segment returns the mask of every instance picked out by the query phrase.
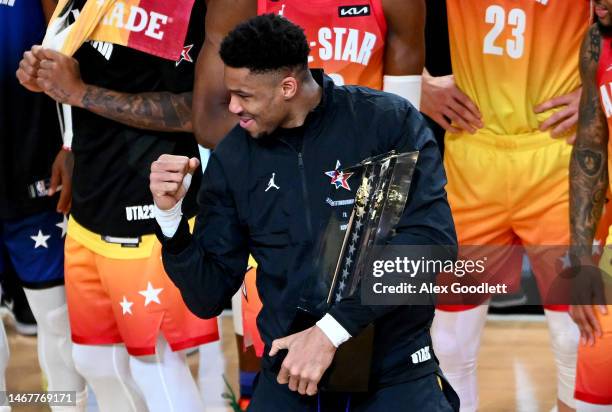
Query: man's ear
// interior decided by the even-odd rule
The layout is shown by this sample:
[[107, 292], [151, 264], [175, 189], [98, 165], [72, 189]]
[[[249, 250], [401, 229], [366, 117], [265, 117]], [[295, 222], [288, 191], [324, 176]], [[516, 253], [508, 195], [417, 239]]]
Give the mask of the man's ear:
[[296, 78], [292, 76], [288, 76], [283, 79], [281, 85], [283, 97], [285, 100], [289, 100], [295, 96], [298, 90], [298, 82]]

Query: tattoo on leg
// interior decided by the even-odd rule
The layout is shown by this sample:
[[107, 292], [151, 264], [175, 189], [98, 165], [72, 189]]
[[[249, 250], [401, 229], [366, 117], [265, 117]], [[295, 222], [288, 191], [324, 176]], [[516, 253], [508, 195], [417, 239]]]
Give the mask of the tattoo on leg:
[[597, 175], [600, 171], [602, 166], [602, 155], [592, 150], [586, 149], [580, 149], [576, 151], [576, 158], [581, 170], [587, 175], [593, 177]]

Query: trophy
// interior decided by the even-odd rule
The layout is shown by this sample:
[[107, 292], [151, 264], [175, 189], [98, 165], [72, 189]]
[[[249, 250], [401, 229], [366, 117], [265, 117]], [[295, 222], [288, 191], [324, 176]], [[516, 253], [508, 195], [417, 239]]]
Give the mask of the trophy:
[[[332, 211], [324, 234], [318, 242], [314, 273], [309, 278], [301, 295], [291, 333], [302, 331], [312, 326], [334, 305], [345, 299], [356, 297], [373, 247], [384, 245], [395, 235], [395, 229], [405, 208], [412, 178], [419, 152], [399, 153], [393, 151], [381, 155], [365, 159], [361, 163], [338, 172], [345, 176], [350, 173], [358, 177], [360, 182], [349, 219], [346, 224]], [[332, 363], [319, 385], [321, 390], [337, 392], [364, 392], [368, 390], [374, 333], [374, 325], [370, 324], [365, 330], [339, 347]]]

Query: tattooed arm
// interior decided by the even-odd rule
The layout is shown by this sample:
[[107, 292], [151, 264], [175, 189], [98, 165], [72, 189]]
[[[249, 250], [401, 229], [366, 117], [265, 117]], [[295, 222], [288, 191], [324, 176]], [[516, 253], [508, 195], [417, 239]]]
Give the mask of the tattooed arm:
[[173, 131], [192, 132], [192, 91], [180, 94], [175, 94], [168, 92], [158, 92], [134, 94], [121, 93], [98, 87], [86, 85], [81, 99], [75, 106], [84, 108], [99, 115], [130, 126], [143, 129], [165, 131]]
[[29, 54], [31, 58], [36, 60], [33, 64], [24, 59], [21, 63], [17, 76], [23, 85], [35, 81], [39, 88], [56, 101], [89, 110], [99, 115], [133, 127], [151, 130], [192, 132], [192, 92], [177, 94], [166, 92], [157, 92], [133, 94], [118, 92], [86, 84], [81, 80], [79, 65], [75, 59], [54, 51], [35, 46]]
[[606, 118], [599, 101], [596, 77], [599, 61], [601, 45], [601, 36], [598, 28], [595, 24], [590, 29], [584, 39], [580, 53], [580, 72], [583, 85], [583, 91], [580, 102], [578, 129], [576, 142], [572, 152], [570, 167], [570, 210], [571, 242], [575, 254], [582, 259], [590, 257], [592, 244], [597, 225], [601, 216], [608, 184], [607, 161], [608, 128]]
[[598, 310], [604, 315], [607, 311], [605, 305], [604, 290], [600, 272], [594, 268], [591, 253], [594, 235], [601, 215], [608, 183], [607, 160], [608, 127], [606, 118], [599, 101], [596, 75], [599, 62], [601, 46], [601, 36], [598, 28], [595, 24], [590, 29], [584, 39], [580, 53], [580, 71], [583, 87], [580, 103], [577, 137], [572, 152], [570, 167], [570, 219], [573, 272], [572, 293], [572, 305], [569, 312], [579, 329], [582, 343], [592, 345], [602, 336], [601, 326], [593, 308], [594, 303], [598, 305]]

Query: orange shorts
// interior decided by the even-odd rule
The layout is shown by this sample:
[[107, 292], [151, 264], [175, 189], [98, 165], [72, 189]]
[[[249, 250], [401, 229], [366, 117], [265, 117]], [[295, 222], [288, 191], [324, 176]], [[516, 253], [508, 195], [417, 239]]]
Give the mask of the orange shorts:
[[70, 231], [65, 241], [65, 282], [72, 338], [75, 343], [95, 345], [124, 343], [130, 355], [140, 356], [154, 354], [156, 341], [161, 331], [174, 352], [220, 339], [216, 319], [204, 320], [193, 315], [185, 306], [179, 291], [165, 273], [161, 262], [161, 245], [156, 240], [149, 258], [125, 259], [113, 259], [92, 251], [70, 236]]
[[603, 331], [603, 338], [597, 338], [594, 346], [586, 345], [579, 345], [578, 350], [578, 357], [576, 377], [575, 398], [582, 401], [594, 404], [605, 405], [612, 405], [612, 380], [610, 376], [612, 369], [612, 305], [607, 305], [608, 314], [604, 316], [600, 314], [597, 308], [593, 309], [597, 315]]
[[262, 303], [258, 294], [256, 284], [256, 279], [257, 269], [254, 267], [248, 267], [242, 287], [242, 308], [244, 341], [245, 348], [253, 344], [257, 356], [262, 358], [265, 344], [262, 340], [257, 327], [257, 317], [262, 307]]
[[[479, 132], [474, 135], [446, 135], [444, 164], [448, 178], [447, 192], [460, 245], [481, 246], [497, 245], [501, 246], [520, 245], [526, 246], [541, 294], [549, 290], [559, 272], [552, 263], [563, 257], [539, 256], [537, 246], [569, 246], [569, 162], [572, 148], [562, 139], [553, 139], [546, 133], [504, 136]], [[522, 257], [512, 253], [500, 252], [495, 266], [503, 269], [504, 280], [509, 289], [520, 281]], [[463, 310], [473, 306], [438, 306], [444, 310]], [[548, 309], [559, 310], [568, 310], [568, 305], [559, 305]]]
[[[608, 275], [604, 279], [604, 285], [606, 289], [607, 309], [607, 315], [602, 315], [597, 308], [593, 309], [599, 320], [603, 333], [603, 338], [596, 338], [595, 346], [579, 345], [578, 351], [577, 372], [575, 392], [575, 398], [588, 403], [602, 405], [612, 405], [612, 381], [610, 377], [612, 369], [612, 253], [611, 246], [607, 245], [599, 264], [600, 268]], [[612, 240], [609, 236], [608, 243]]]

